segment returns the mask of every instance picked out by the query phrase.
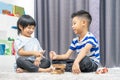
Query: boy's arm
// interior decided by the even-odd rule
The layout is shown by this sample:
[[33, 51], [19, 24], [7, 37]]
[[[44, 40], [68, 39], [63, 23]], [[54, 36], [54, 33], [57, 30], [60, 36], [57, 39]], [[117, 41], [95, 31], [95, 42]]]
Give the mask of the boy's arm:
[[87, 55], [92, 47], [92, 45], [91, 44], [87, 44], [80, 52], [75, 60], [73, 64], [72, 71], [74, 73], [80, 73], [79, 64], [82, 59]]
[[75, 60], [75, 63], [79, 63], [89, 52], [92, 47], [92, 45], [91, 44], [87, 44], [80, 52]]
[[73, 51], [69, 49], [65, 54], [58, 55], [53, 51], [50, 52], [50, 58], [54, 60], [64, 60], [69, 58], [73, 52]]

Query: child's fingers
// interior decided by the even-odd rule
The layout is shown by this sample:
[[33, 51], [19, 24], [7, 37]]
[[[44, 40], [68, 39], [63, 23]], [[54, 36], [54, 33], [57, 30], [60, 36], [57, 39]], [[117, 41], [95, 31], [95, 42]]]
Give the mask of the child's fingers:
[[44, 54], [46, 50], [42, 50], [42, 52], [41, 50], [39, 55], [43, 58], [44, 58], [46, 57], [42, 55]]
[[40, 54], [41, 57], [44, 58], [46, 57], [42, 55], [44, 54]]
[[51, 50], [49, 54], [50, 58], [51, 60], [53, 55], [52, 52]]
[[40, 53], [44, 54], [46, 51], [47, 50], [41, 50]]
[[47, 50], [43, 50], [43, 55], [46, 51]]
[[53, 59], [55, 55], [55, 52], [54, 51], [50, 51], [50, 59]]

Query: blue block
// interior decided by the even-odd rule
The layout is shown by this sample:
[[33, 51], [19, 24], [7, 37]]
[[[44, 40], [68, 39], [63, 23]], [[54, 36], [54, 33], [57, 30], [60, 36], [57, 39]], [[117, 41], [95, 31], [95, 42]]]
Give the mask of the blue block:
[[5, 44], [0, 44], [0, 55], [4, 55], [5, 51]]

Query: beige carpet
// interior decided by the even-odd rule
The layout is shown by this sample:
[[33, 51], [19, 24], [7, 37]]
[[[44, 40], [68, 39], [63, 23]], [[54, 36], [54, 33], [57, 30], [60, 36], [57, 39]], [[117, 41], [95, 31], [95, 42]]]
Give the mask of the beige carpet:
[[82, 73], [78, 75], [77, 75], [70, 73], [67, 72], [63, 74], [58, 75], [58, 74], [43, 73], [22, 73], [8, 72], [0, 72], [0, 80], [119, 80], [120, 78], [120, 69], [109, 69], [109, 72], [105, 74], [101, 74], [89, 73]]
[[56, 75], [57, 74], [43, 73], [18, 73], [14, 72], [14, 66], [15, 60], [14, 56], [0, 56], [0, 80], [120, 80], [120, 68], [110, 68], [108, 69], [108, 73], [104, 74], [87, 73], [82, 73], [78, 75], [73, 74], [69, 72], [65, 72], [64, 74]]

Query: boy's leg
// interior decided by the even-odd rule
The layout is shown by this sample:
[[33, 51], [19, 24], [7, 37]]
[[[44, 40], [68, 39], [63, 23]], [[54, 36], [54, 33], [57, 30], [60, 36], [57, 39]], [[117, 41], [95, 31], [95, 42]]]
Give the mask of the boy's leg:
[[41, 64], [38, 66], [41, 68], [49, 68], [51, 64], [50, 65], [50, 60], [44, 58], [41, 60]]
[[68, 72], [72, 72], [72, 66], [74, 62], [74, 59], [69, 59], [67, 60], [66, 61], [66, 66], [65, 71]]
[[95, 62], [94, 62], [87, 56], [85, 56], [82, 60], [79, 65], [80, 65], [81, 72], [93, 72], [97, 70], [98, 66]]
[[[98, 67], [97, 64], [92, 61], [89, 57], [85, 56], [82, 60], [79, 65], [80, 65], [80, 68], [81, 72], [91, 72], [96, 71]], [[69, 59], [67, 60], [66, 61], [66, 67], [65, 71], [68, 72], [72, 72], [72, 67], [74, 60], [75, 59]]]
[[53, 59], [52, 64], [66, 64], [66, 60], [54, 60]]
[[19, 57], [16, 61], [18, 69], [19, 68], [21, 68], [30, 72], [38, 72], [38, 68], [40, 68], [36, 66], [32, 63], [34, 62], [29, 61], [27, 58], [23, 57]]

